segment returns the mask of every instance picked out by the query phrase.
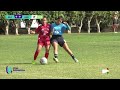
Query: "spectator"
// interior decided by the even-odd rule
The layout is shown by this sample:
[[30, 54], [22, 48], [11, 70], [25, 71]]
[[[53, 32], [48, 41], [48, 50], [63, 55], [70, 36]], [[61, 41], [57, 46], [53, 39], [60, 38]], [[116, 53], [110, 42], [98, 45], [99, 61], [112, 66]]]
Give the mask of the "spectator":
[[113, 32], [116, 33], [118, 32], [119, 21], [118, 20], [118, 14], [116, 12], [113, 16], [113, 27], [112, 25], [113, 29]]

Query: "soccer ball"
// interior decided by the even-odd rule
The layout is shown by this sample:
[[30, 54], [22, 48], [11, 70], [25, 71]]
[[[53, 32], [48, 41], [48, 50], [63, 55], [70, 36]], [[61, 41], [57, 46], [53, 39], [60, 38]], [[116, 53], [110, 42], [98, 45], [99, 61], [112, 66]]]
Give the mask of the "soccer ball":
[[40, 60], [40, 63], [43, 65], [47, 64], [47, 59], [44, 57], [43, 56]]

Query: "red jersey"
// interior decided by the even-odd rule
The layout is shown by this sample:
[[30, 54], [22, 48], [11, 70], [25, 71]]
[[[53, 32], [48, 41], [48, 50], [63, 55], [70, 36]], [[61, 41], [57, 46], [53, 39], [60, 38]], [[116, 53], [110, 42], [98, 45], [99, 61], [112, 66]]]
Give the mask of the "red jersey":
[[50, 37], [50, 24], [45, 24], [47, 25], [41, 25], [34, 31], [40, 35], [37, 37], [47, 37], [45, 36]]

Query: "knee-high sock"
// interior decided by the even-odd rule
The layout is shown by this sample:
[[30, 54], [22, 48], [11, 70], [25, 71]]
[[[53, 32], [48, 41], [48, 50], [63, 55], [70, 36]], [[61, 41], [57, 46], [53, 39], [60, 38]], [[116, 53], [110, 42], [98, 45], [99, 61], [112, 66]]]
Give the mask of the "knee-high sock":
[[34, 59], [35, 61], [37, 57], [39, 53], [39, 52], [37, 49], [34, 55]]
[[49, 53], [47, 52], [46, 51], [45, 56], [48, 60]]
[[58, 58], [58, 54], [54, 54], [54, 57], [57, 58]]

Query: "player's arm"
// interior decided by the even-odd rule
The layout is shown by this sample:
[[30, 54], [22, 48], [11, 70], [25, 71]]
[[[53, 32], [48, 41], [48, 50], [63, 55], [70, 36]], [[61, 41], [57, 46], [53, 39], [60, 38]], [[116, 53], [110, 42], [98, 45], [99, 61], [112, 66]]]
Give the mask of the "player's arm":
[[35, 33], [39, 34], [41, 27], [40, 29], [40, 25], [35, 31]]
[[53, 34], [53, 25], [51, 23], [50, 28], [50, 36], [54, 35]]
[[63, 27], [67, 28], [65, 29], [71, 31], [71, 28], [67, 22], [62, 22], [66, 25]]
[[52, 34], [51, 29], [51, 25], [50, 23], [49, 32], [50, 38]]

